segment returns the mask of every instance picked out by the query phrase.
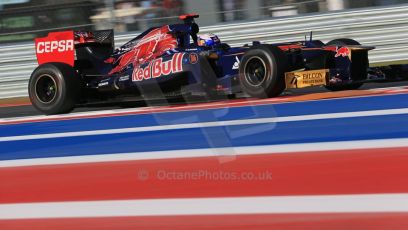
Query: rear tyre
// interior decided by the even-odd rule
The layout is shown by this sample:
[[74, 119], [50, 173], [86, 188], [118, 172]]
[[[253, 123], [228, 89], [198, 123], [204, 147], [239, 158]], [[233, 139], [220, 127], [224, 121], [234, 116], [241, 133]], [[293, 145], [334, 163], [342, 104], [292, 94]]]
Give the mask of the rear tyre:
[[[355, 90], [360, 88], [363, 84], [364, 83], [351, 83], [353, 84], [334, 85], [329, 86], [325, 86], [325, 88], [331, 91], [351, 90]], [[336, 39], [328, 42], [326, 45], [346, 46], [349, 45], [361, 45], [360, 43], [352, 39], [346, 38], [339, 38], [341, 39]], [[364, 72], [363, 70], [359, 70], [358, 72]]]
[[74, 109], [75, 105], [79, 101], [81, 92], [81, 78], [71, 66], [63, 63], [46, 63], [36, 68], [32, 74], [29, 81], [29, 95], [32, 105], [38, 110], [47, 115], [55, 114], [68, 113]]
[[239, 69], [240, 81], [241, 86], [244, 92], [253, 97], [260, 98], [265, 98], [278, 96], [285, 90], [285, 84], [284, 75], [287, 69], [287, 60], [285, 54], [278, 47], [267, 45], [262, 45], [251, 48], [243, 55]]

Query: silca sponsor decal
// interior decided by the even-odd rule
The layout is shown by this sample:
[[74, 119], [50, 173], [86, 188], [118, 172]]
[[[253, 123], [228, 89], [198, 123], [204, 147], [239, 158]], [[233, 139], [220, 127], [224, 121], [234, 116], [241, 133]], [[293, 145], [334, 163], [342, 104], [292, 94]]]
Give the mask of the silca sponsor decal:
[[74, 40], [61, 40], [59, 41], [52, 41], [38, 42], [37, 45], [36, 49], [37, 53], [46, 53], [61, 52], [70, 51], [74, 50]]
[[148, 64], [146, 67], [142, 68], [135, 68], [132, 75], [132, 81], [141, 81], [168, 75], [176, 73], [181, 72], [183, 71], [183, 67], [182, 63], [184, 55], [184, 53], [177, 53], [173, 55], [171, 59], [167, 61], [163, 61], [163, 59], [161, 58], [156, 59]]

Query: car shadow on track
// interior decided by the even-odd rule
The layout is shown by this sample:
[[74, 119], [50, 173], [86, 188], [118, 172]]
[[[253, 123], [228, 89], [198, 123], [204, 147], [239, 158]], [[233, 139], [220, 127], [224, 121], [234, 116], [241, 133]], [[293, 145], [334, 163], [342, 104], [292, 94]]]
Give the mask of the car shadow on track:
[[[114, 110], [124, 108], [137, 108], [151, 106], [157, 107], [164, 106], [171, 106], [193, 104], [205, 103], [210, 102], [230, 100], [234, 100], [234, 98], [225, 97], [222, 97], [210, 100], [208, 98], [198, 97], [190, 97], [186, 99], [182, 98], [164, 99], [159, 100], [139, 101], [128, 101], [117, 103], [107, 103], [89, 104], [85, 106], [80, 106], [73, 111], [73, 113], [82, 112], [95, 111], [110, 110]], [[10, 106], [0, 107], [0, 118], [24, 117], [29, 116], [42, 115], [33, 106], [29, 105], [23, 105], [21, 106]], [[330, 92], [322, 87], [312, 87], [310, 88], [299, 89], [293, 90], [287, 90], [282, 96], [300, 96], [309, 94], [324, 93]], [[408, 86], [408, 82], [391, 82], [389, 83], [368, 83], [356, 91], [361, 91], [378, 88], [396, 87], [403, 86]]]

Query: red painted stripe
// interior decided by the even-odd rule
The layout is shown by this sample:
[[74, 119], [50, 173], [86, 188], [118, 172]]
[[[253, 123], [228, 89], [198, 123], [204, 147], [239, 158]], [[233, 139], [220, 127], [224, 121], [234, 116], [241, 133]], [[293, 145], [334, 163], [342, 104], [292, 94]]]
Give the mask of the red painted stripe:
[[[0, 203], [105, 200], [163, 198], [215, 197], [294, 195], [364, 194], [371, 193], [408, 193], [408, 148], [385, 149], [328, 151], [309, 153], [228, 156], [193, 158], [133, 161], [119, 162], [91, 163], [43, 166], [0, 168]], [[238, 179], [242, 174], [260, 176], [260, 179]], [[196, 175], [200, 173], [206, 173], [200, 177]], [[166, 178], [164, 172], [168, 173]]]
[[284, 51], [286, 51], [290, 49], [303, 49], [301, 48], [305, 46], [297, 44], [296, 44], [289, 44], [291, 45], [286, 45], [278, 46], [278, 48]]
[[166, 216], [144, 217], [123, 217], [101, 218], [75, 218], [53, 219], [37, 219], [15, 220], [0, 220], [0, 225], [2, 230], [42, 230], [46, 229], [61, 230], [94, 230], [112, 229], [119, 230], [132, 230], [136, 229], [140, 230], [144, 229], [153, 230], [184, 230], [188, 229], [203, 230], [212, 230], [217, 229], [230, 230], [241, 230], [245, 229], [258, 230], [270, 229], [289, 230], [328, 230], [359, 230], [363, 229], [378, 230], [406, 230], [408, 227], [408, 213], [381, 213], [369, 214], [365, 213], [345, 214], [337, 213], [339, 214], [277, 214], [255, 215], [216, 215], [196, 216]]

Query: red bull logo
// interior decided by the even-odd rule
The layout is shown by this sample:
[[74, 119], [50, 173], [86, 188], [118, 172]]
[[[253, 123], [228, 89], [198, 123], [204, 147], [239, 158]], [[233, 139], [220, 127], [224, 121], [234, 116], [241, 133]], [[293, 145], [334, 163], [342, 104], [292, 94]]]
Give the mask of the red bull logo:
[[335, 57], [341, 57], [339, 56], [345, 57], [349, 57], [350, 53], [350, 49], [346, 47], [344, 47], [338, 48], [337, 46], [336, 53]]
[[168, 75], [180, 72], [184, 71], [183, 70], [182, 62], [184, 55], [184, 53], [177, 53], [173, 55], [171, 59], [167, 61], [163, 61], [163, 59], [159, 58], [149, 63], [146, 67], [142, 68], [135, 68], [132, 75], [132, 81], [141, 81]]

